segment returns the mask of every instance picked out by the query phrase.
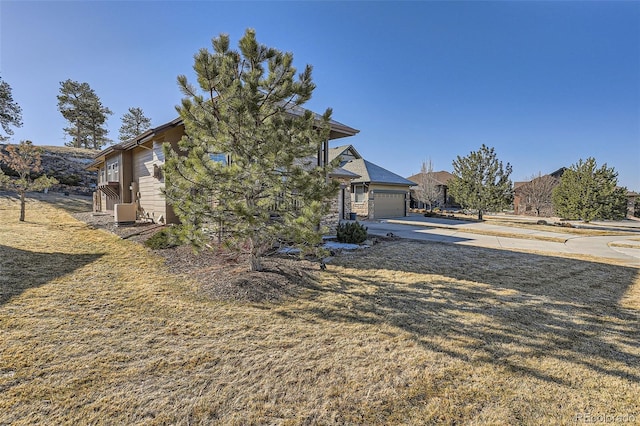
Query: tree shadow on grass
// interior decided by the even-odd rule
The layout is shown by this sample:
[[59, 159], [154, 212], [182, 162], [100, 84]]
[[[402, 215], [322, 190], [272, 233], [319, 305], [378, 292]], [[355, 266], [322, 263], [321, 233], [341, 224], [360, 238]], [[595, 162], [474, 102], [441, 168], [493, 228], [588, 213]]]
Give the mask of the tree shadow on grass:
[[[37, 200], [70, 213], [76, 213], [91, 212], [93, 207], [93, 198], [89, 195], [83, 195], [73, 194], [66, 196], [62, 193], [56, 192], [49, 192], [45, 194], [41, 192], [26, 192], [26, 202], [30, 203]], [[0, 191], [0, 200], [19, 203], [21, 198], [16, 193], [7, 191]], [[26, 205], [27, 217], [29, 214], [30, 206]]]
[[91, 195], [84, 195], [72, 194], [66, 197], [64, 194], [60, 193], [49, 192], [48, 194], [30, 194], [30, 197], [65, 211], [68, 213], [78, 213], [91, 212], [93, 209], [93, 200]]
[[640, 381], [640, 314], [638, 310], [621, 307], [621, 300], [639, 278], [639, 269], [579, 260], [474, 247], [416, 242], [403, 242], [374, 247], [367, 252], [338, 261], [347, 269], [341, 269], [336, 277], [337, 284], [325, 287], [314, 296], [324, 301], [307, 308], [283, 310], [282, 315], [309, 318], [309, 314], [329, 321], [389, 325], [410, 333], [425, 349], [443, 353], [467, 362], [482, 362], [501, 366], [519, 374], [535, 377], [542, 380], [569, 385], [568, 379], [557, 371], [532, 367], [536, 362], [524, 364], [523, 360], [544, 359], [588, 369], [596, 373], [625, 379], [636, 383]]
[[23, 293], [24, 291], [42, 286], [55, 279], [70, 273], [99, 259], [103, 254], [78, 254], [33, 252], [0, 245], [0, 305], [7, 303], [10, 299]]

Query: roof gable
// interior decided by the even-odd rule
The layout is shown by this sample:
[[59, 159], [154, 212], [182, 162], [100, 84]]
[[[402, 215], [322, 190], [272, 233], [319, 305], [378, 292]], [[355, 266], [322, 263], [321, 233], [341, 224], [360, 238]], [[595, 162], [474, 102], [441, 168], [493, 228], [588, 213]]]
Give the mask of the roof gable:
[[[451, 179], [455, 177], [449, 171], [439, 171], [437, 172], [432, 172], [432, 176], [434, 181], [437, 185], [441, 185], [446, 186]], [[411, 181], [416, 185], [421, 185], [421, 179], [422, 173], [418, 173], [406, 178]]]
[[328, 153], [329, 161], [333, 161], [336, 157], [345, 157], [344, 161], [341, 161], [341, 163], [345, 163], [349, 160], [354, 159], [361, 159], [363, 158], [353, 146], [354, 145], [343, 145], [334, 148], [330, 148]]
[[552, 177], [559, 180], [567, 169], [566, 167], [561, 167], [561, 168], [555, 171], [545, 175], [534, 176], [532, 180], [514, 182], [513, 187], [514, 185], [514, 189], [518, 189], [523, 186], [528, 185], [537, 180], [548, 176]]
[[354, 183], [372, 183], [407, 186], [414, 186], [414, 183], [382, 167], [361, 158], [349, 161], [340, 167], [344, 169], [357, 174], [361, 177], [351, 181]]
[[567, 169], [566, 167], [561, 167], [561, 168], [549, 174], [551, 176], [555, 178], [559, 178], [562, 177], [562, 176]]

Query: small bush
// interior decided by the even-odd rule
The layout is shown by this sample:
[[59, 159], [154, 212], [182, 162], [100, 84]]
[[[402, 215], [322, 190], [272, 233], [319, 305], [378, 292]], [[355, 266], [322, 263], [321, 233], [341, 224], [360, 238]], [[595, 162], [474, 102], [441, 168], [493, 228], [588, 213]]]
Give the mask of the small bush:
[[574, 227], [571, 223], [567, 222], [556, 222], [555, 225], [561, 227], [570, 228], [574, 228]]
[[339, 242], [346, 243], [355, 244], [359, 244], [363, 242], [367, 239], [367, 227], [364, 226], [357, 222], [350, 222], [348, 223], [340, 223], [337, 228], [337, 238]]
[[167, 249], [175, 247], [179, 245], [178, 239], [174, 234], [171, 229], [165, 228], [156, 233], [144, 242], [146, 246], [154, 250]]
[[548, 223], [544, 220], [539, 220], [535, 223], [537, 223], [537, 225], [547, 225]]
[[70, 186], [79, 186], [82, 181], [82, 178], [77, 175], [74, 174], [70, 175], [59, 175], [53, 176], [58, 180], [59, 184], [62, 184]]

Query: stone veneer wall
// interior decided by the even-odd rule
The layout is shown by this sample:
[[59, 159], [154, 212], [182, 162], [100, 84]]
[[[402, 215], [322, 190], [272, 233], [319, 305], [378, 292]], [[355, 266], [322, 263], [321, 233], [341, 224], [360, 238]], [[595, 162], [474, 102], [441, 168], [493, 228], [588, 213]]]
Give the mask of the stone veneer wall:
[[347, 182], [344, 192], [344, 218], [339, 217], [339, 208], [340, 198], [343, 191], [339, 191], [337, 195], [330, 201], [329, 213], [322, 218], [321, 227], [327, 227], [329, 234], [335, 234], [339, 222], [344, 219], [348, 219], [351, 212], [351, 195], [350, 186]]
[[351, 205], [351, 212], [355, 212], [358, 216], [363, 217], [368, 217], [369, 211], [369, 201], [367, 201], [362, 203], [358, 203], [352, 202]]

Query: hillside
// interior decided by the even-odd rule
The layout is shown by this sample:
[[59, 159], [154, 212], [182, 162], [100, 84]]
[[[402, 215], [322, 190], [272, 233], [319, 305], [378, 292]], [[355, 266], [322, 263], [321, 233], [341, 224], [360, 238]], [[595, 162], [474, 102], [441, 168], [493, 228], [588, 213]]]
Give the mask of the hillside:
[[[89, 172], [85, 168], [93, 159], [97, 151], [88, 149], [58, 146], [39, 146], [42, 150], [41, 154], [43, 173], [56, 178], [61, 183], [50, 189], [53, 191], [74, 193], [84, 195], [89, 195], [94, 191], [97, 180], [96, 172]], [[2, 165], [2, 169], [6, 174], [11, 176], [13, 172]], [[4, 151], [6, 144], [0, 144], [0, 150]]]

